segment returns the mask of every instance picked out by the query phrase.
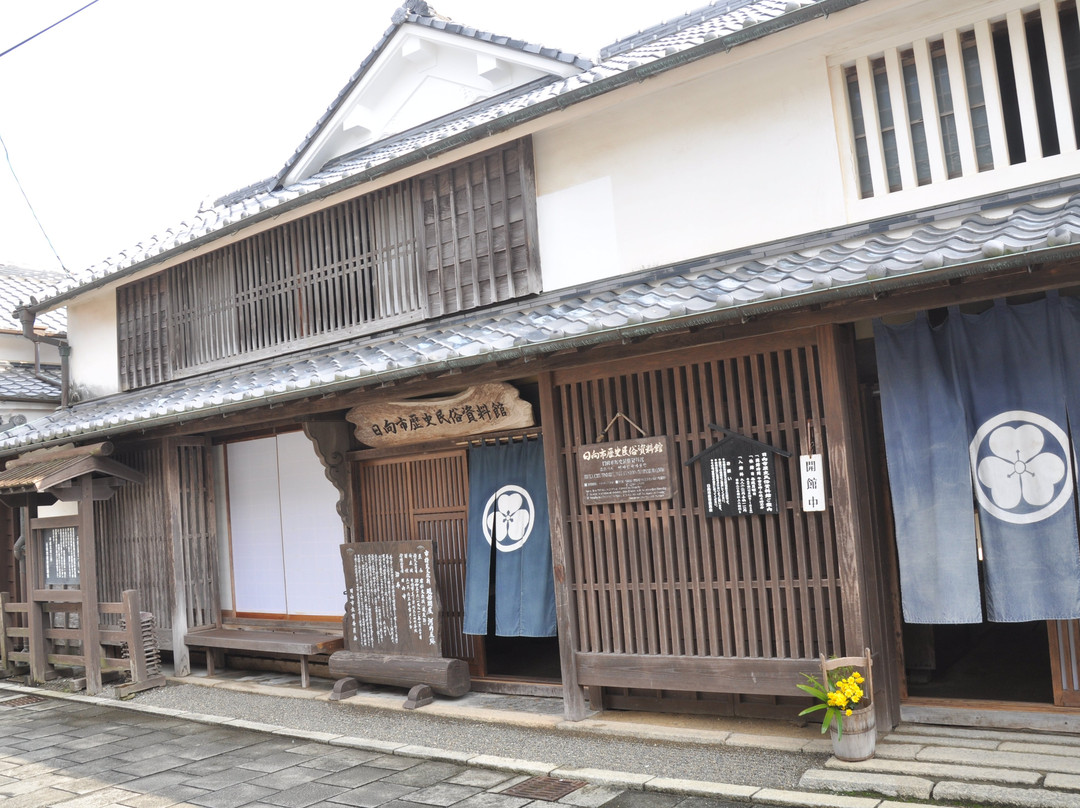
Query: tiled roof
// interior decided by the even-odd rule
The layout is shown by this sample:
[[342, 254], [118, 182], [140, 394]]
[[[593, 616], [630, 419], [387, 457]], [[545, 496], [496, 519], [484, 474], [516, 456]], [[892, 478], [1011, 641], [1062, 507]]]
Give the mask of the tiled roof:
[[882, 223], [809, 236], [792, 241], [641, 273], [412, 327], [78, 404], [7, 432], [0, 439], [0, 453], [42, 444], [105, 436], [203, 416], [362, 387], [493, 361], [509, 361], [575, 347], [612, 343], [673, 329], [735, 320], [755, 314], [879, 292], [916, 283], [1080, 254], [1080, 185], [1066, 195], [1056, 187], [1048, 197], [1017, 205], [1017, 196], [998, 199], [995, 207], [980, 211], [975, 203], [964, 217], [955, 205], [939, 212], [937, 221], [896, 220], [885, 234]]
[[42, 379], [35, 374], [35, 365], [30, 362], [20, 362], [0, 361], [0, 401], [11, 401], [60, 402], [60, 366], [45, 364], [41, 365]]
[[[251, 194], [239, 198], [233, 193], [214, 206], [199, 211], [195, 217], [79, 273], [50, 289], [43, 306], [57, 305], [84, 287], [93, 287], [241, 229], [255, 221], [279, 215], [285, 211], [482, 138], [509, 129], [525, 121], [656, 74], [696, 58], [752, 40], [857, 3], [862, 0], [756, 0], [733, 10], [729, 4], [720, 5], [708, 13], [696, 12], [656, 28], [664, 33], [656, 38], [645, 36], [641, 43], [571, 77], [530, 84], [514, 95], [500, 96], [434, 122], [400, 133], [329, 164], [316, 174], [287, 187], [273, 188], [263, 182], [250, 186]], [[464, 28], [461, 32], [481, 38], [490, 35]], [[535, 47], [509, 39], [507, 43], [527, 49]], [[436, 25], [434, 18], [418, 17], [429, 25]]]
[[[30, 269], [6, 264], [0, 264], [0, 331], [22, 332], [21, 322], [12, 313], [19, 305], [31, 301], [31, 298], [44, 298], [46, 289], [53, 289], [64, 284], [68, 278], [64, 273], [52, 271]], [[66, 313], [62, 310], [40, 314], [35, 322], [38, 327], [44, 326], [48, 334], [66, 334]]]

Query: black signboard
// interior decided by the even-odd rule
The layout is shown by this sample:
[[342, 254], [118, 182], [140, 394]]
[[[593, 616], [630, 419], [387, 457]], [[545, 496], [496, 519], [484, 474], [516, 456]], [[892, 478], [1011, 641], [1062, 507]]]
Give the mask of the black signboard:
[[361, 542], [341, 545], [346, 585], [346, 611], [344, 623], [344, 640], [346, 650], [441, 657], [440, 607], [434, 583], [435, 558], [433, 541], [400, 541], [396, 542]]
[[701, 464], [707, 515], [718, 517], [779, 513], [775, 461], [776, 454], [789, 454], [754, 440], [735, 435], [730, 435], [690, 460]]

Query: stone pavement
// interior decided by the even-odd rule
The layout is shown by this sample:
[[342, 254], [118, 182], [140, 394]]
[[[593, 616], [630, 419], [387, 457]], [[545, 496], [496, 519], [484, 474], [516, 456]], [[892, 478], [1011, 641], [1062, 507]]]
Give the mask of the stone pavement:
[[[610, 768], [584, 768], [273, 725], [227, 715], [209, 715], [138, 702], [122, 702], [0, 683], [0, 802], [4, 807], [129, 808], [280, 806], [417, 808], [432, 805], [465, 808], [531, 808], [548, 805], [678, 808], [728, 808], [746, 803], [831, 808], [898, 808], [918, 802], [943, 806], [1012, 805], [1033, 808], [1080, 808], [1080, 735], [904, 725], [880, 739], [874, 760], [848, 764], [832, 758], [804, 772], [797, 788], [781, 789], [672, 778], [657, 772], [619, 772], [620, 761], [611, 761]], [[439, 710], [478, 720], [512, 720], [516, 710], [524, 725], [561, 723], [557, 716], [536, 713], [531, 700], [476, 694], [464, 703], [441, 702]], [[595, 718], [573, 724], [574, 730], [612, 738], [627, 736], [708, 744], [708, 733], [696, 729]], [[302, 691], [286, 678], [254, 675], [201, 681], [221, 692], [273, 694], [276, 698], [326, 700], [326, 690]], [[786, 745], [806, 743], [804, 733], [733, 737], [731, 733], [713, 733], [717, 747], [734, 742], [774, 754]], [[372, 692], [363, 697], [388, 709], [403, 695]], [[554, 789], [546, 793], [513, 793], [520, 787]], [[568, 779], [575, 788], [562, 796], [556, 790]]]

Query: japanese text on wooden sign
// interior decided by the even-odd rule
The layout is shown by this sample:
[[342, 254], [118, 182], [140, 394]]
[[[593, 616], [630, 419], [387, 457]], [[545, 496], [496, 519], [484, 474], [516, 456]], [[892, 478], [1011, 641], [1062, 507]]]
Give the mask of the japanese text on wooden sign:
[[417, 656], [441, 656], [441, 637], [438, 626], [439, 605], [434, 584], [434, 549], [431, 541], [367, 542], [341, 545], [346, 583], [345, 645], [347, 650], [405, 654]]
[[673, 497], [674, 483], [672, 468], [672, 451], [669, 437], [661, 436], [580, 446], [577, 451], [579, 488], [582, 503], [588, 505], [666, 499]]
[[720, 444], [703, 466], [707, 515], [713, 516], [730, 516], [778, 513], [774, 451], [756, 446], [748, 447], [746, 443], [736, 440], [729, 440]]

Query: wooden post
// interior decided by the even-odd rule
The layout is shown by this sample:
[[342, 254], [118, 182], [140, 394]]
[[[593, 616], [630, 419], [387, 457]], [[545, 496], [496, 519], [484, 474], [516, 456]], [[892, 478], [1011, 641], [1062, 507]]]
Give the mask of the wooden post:
[[189, 629], [187, 591], [187, 581], [181, 512], [178, 446], [174, 440], [164, 439], [163, 444], [163, 456], [166, 498], [168, 502], [168, 518], [171, 541], [173, 598], [172, 619], [172, 640], [175, 676], [186, 676], [190, 674], [190, 653], [183, 640]]
[[[863, 648], [871, 644], [868, 625], [868, 612], [864, 589], [866, 574], [863, 543], [867, 527], [860, 517], [857, 465], [853, 455], [855, 438], [852, 432], [852, 403], [849, 397], [847, 379], [853, 369], [844, 366], [839, 335], [835, 326], [823, 326], [817, 330], [821, 366], [821, 386], [827, 425], [826, 448], [830, 470], [834, 529], [836, 535], [844, 626], [845, 652]], [[839, 649], [833, 649], [836, 656], [847, 656]]]
[[141, 601], [137, 590], [126, 590], [122, 593], [123, 615], [127, 647], [130, 664], [131, 679], [133, 683], [145, 682], [148, 678], [145, 655], [143, 649], [143, 641], [141, 621]]
[[10, 623], [7, 613], [7, 607], [10, 600], [10, 595], [6, 592], [0, 592], [0, 674], [10, 673], [11, 665], [10, 655], [12, 650], [11, 640], [8, 635], [8, 630]]
[[96, 558], [96, 540], [94, 524], [93, 494], [94, 490], [92, 475], [87, 474], [78, 479], [81, 491], [78, 501], [78, 540], [80, 569], [81, 611], [80, 626], [82, 638], [82, 648], [86, 677], [86, 690], [88, 695], [95, 695], [102, 691], [101, 651], [98, 600], [98, 588]]
[[[568, 507], [560, 453], [561, 440], [557, 428], [545, 429], [544, 449], [554, 578], [558, 634], [565, 715], [568, 720], [576, 721], [584, 719], [587, 715], [584, 689], [579, 685], [575, 660], [577, 640], [571, 599], [567, 585], [567, 570], [568, 558], [565, 546], [564, 517]], [[551, 373], [542, 373], [539, 380], [541, 423], [553, 426], [562, 422], [557, 416], [553, 397], [553, 379]]]
[[853, 345], [850, 336], [836, 325], [819, 327], [818, 332], [822, 393], [827, 422], [827, 446], [841, 587], [846, 653], [857, 653], [868, 646], [879, 663], [879, 693], [873, 695], [878, 719], [889, 728], [899, 721], [898, 678], [893, 674], [896, 662], [893, 658], [884, 619], [884, 595], [879, 581], [875, 533], [869, 511], [868, 469], [865, 456], [866, 448], [859, 408]]
[[30, 681], [41, 684], [46, 681], [49, 670], [44, 629], [45, 618], [42, 603], [34, 598], [34, 592], [44, 587], [44, 582], [42, 549], [39, 543], [39, 533], [34, 528], [31, 516], [31, 506], [26, 504], [23, 508], [23, 523], [26, 527], [25, 559], [26, 575], [26, 592], [28, 637], [30, 660]]

